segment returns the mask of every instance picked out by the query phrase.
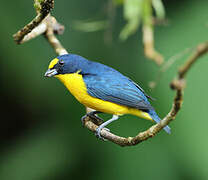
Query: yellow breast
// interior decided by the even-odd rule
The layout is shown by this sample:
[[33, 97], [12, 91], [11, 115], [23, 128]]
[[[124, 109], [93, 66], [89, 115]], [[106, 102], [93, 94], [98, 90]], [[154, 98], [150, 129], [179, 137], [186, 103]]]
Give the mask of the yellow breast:
[[101, 112], [113, 114], [118, 115], [129, 114], [133, 114], [142, 117], [146, 119], [150, 119], [150, 116], [146, 113], [136, 109], [129, 108], [125, 106], [119, 105], [111, 102], [105, 101], [102, 100], [91, 96], [87, 93], [87, 89], [82, 77], [83, 76], [77, 73], [73, 73], [74, 74], [61, 74], [54, 76], [56, 77], [61, 81], [78, 101], [87, 107], [89, 107]]

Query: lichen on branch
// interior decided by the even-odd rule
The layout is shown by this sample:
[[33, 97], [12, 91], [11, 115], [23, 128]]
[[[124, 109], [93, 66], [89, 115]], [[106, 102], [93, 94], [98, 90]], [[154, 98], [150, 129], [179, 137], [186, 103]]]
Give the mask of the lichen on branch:
[[14, 41], [18, 44], [24, 43], [22, 41], [26, 34], [27, 35], [29, 33], [42, 22], [44, 18], [48, 15], [53, 8], [54, 6], [54, 0], [35, 0], [34, 5], [36, 9], [37, 13], [37, 16], [29, 23], [16, 33], [13, 35]]

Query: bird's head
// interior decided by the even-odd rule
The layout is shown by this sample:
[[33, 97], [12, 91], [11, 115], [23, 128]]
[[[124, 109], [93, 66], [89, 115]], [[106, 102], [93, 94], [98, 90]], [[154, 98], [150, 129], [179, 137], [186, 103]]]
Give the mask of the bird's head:
[[45, 74], [45, 77], [50, 77], [59, 75], [75, 73], [81, 70], [82, 67], [79, 66], [82, 66], [87, 63], [85, 62], [88, 61], [80, 56], [71, 54], [65, 54], [67, 55], [63, 55], [59, 56], [51, 61], [49, 65], [48, 69]]

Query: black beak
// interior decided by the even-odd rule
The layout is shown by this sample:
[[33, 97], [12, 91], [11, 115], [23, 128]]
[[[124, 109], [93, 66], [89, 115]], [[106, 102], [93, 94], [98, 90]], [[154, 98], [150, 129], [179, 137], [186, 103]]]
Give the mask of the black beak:
[[57, 75], [58, 73], [56, 69], [48, 69], [45, 74], [44, 76], [47, 77], [51, 77]]

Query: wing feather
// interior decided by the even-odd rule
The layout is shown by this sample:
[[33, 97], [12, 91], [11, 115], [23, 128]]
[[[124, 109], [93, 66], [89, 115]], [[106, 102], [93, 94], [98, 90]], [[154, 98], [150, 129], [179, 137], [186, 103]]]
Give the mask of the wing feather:
[[115, 76], [111, 76], [111, 74], [104, 74], [103, 76], [91, 75], [89, 75], [83, 76], [83, 78], [87, 87], [87, 91], [91, 96], [107, 101], [126, 106], [143, 110], [146, 110], [153, 109], [149, 102], [148, 101], [146, 96], [144, 93], [144, 91], [136, 86], [133, 81], [130, 80], [124, 76], [118, 76], [120, 77]]

